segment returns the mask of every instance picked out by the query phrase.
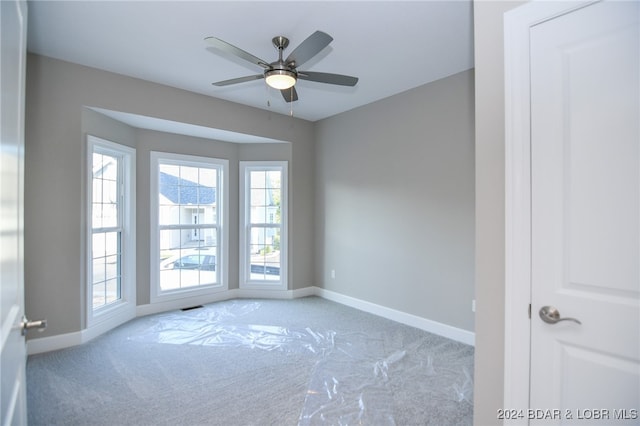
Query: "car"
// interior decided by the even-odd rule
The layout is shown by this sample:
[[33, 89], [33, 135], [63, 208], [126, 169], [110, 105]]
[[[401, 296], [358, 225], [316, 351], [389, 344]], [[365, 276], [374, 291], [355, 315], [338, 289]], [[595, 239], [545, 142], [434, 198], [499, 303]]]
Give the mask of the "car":
[[280, 274], [280, 268], [276, 266], [272, 266], [256, 264], [252, 264], [251, 263], [250, 268], [252, 274], [257, 274], [262, 275], [262, 274], [279, 276]]
[[160, 263], [160, 270], [181, 269], [204, 270], [215, 271], [216, 265], [216, 257], [214, 253], [205, 249], [201, 250], [192, 250], [182, 250], [179, 254], [171, 256]]

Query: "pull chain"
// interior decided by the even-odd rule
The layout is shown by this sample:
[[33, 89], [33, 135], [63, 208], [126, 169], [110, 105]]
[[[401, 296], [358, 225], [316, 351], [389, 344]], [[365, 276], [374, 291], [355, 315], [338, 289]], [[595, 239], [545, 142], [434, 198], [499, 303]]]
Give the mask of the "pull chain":
[[293, 117], [293, 90], [294, 86], [291, 86], [290, 91], [290, 96], [291, 100], [290, 105], [290, 116]]

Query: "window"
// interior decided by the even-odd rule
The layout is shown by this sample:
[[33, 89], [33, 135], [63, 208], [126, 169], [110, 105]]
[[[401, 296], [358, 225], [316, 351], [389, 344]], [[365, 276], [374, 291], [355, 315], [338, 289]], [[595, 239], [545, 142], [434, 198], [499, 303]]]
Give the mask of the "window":
[[227, 160], [163, 153], [151, 152], [151, 251], [151, 302], [190, 296], [194, 296], [227, 289], [226, 252], [228, 245], [226, 188]]
[[95, 320], [118, 311], [119, 307], [126, 305], [135, 310], [135, 170], [135, 150], [128, 147], [88, 135], [88, 159], [87, 163], [88, 177], [88, 210], [87, 219], [88, 229], [87, 302], [91, 309], [87, 309], [89, 326]]
[[287, 162], [240, 162], [240, 272], [241, 288], [269, 288], [287, 290]]

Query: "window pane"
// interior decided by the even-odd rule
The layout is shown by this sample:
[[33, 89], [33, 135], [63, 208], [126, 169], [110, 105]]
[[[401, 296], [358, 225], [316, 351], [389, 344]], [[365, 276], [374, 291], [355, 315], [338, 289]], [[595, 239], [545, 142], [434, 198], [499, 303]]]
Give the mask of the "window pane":
[[217, 170], [212, 168], [199, 168], [199, 178], [198, 182], [203, 185], [213, 187], [217, 187]]
[[97, 228], [102, 228], [102, 204], [97, 203], [93, 203], [92, 206], [92, 228], [96, 229]]
[[159, 208], [159, 221], [160, 225], [180, 225], [180, 206], [171, 204], [162, 204], [162, 199]]
[[99, 258], [93, 259], [92, 267], [93, 277], [93, 284], [105, 282], [106, 277], [106, 266], [104, 256]]
[[113, 279], [117, 279], [119, 276], [119, 255], [109, 256], [105, 258], [106, 276], [107, 280]]
[[108, 255], [107, 256], [119, 254], [120, 251], [119, 232], [108, 232], [101, 235], [104, 235], [105, 247], [104, 255]]
[[180, 166], [180, 179], [181, 177], [180, 184], [183, 186], [198, 186], [199, 182], [199, 168], [195, 167], [184, 166]]
[[262, 188], [258, 189], [252, 188], [250, 192], [250, 204], [252, 207], [255, 206], [262, 206], [266, 205], [266, 198], [267, 200], [265, 188]]
[[264, 171], [251, 171], [250, 174], [250, 188], [265, 188], [267, 187], [266, 182], [266, 172]]
[[118, 179], [118, 158], [113, 156], [106, 155], [102, 155], [103, 159], [102, 165], [102, 169], [99, 171], [99, 175], [104, 179], [115, 181]]
[[93, 179], [92, 188], [92, 202], [95, 203], [101, 203], [102, 201], [102, 180], [100, 179]]
[[267, 200], [266, 193], [265, 189], [250, 189], [250, 223], [266, 223], [266, 219], [267, 217], [266, 212]]
[[281, 186], [281, 171], [277, 170], [278, 171], [270, 171], [266, 172], [266, 176], [267, 188], [280, 188]]
[[120, 232], [114, 232], [102, 233], [93, 233], [91, 250], [92, 256], [92, 284], [93, 298], [92, 296], [93, 310], [121, 299], [121, 265], [120, 242]]
[[281, 181], [282, 171], [275, 171], [254, 171], [250, 172], [249, 205], [250, 205], [249, 222], [253, 224], [268, 223], [281, 223], [281, 213], [280, 209], [281, 201]]
[[102, 154], [94, 152], [92, 155], [92, 169], [94, 177], [95, 177], [97, 172], [99, 172], [102, 168], [103, 161], [103, 157]]
[[118, 279], [110, 279], [105, 284], [105, 303], [107, 304], [112, 303], [120, 299], [120, 293], [119, 288], [120, 288]]
[[218, 282], [217, 273], [217, 228], [185, 228], [185, 229], [160, 230], [160, 287], [161, 291], [173, 290], [190, 287], [215, 284]]
[[177, 165], [167, 164], [160, 164], [159, 169], [160, 173], [163, 174], [163, 173], [177, 177], [179, 177], [180, 173], [179, 169], [181, 168]]
[[[218, 170], [213, 168], [166, 165], [160, 165], [159, 182], [159, 225], [168, 225], [212, 224], [217, 223], [217, 176]], [[196, 213], [199, 217], [193, 217]]]
[[265, 274], [264, 279], [269, 280], [273, 280], [277, 281], [280, 280], [280, 263], [279, 261], [277, 262], [267, 262], [265, 265]]
[[102, 257], [106, 255], [105, 246], [105, 233], [94, 233], [92, 237], [92, 258]]
[[117, 203], [117, 182], [108, 180], [102, 180], [102, 203]]
[[118, 204], [102, 204], [102, 227], [118, 227]]
[[273, 280], [278, 281], [280, 278], [281, 255], [280, 250], [280, 227], [252, 227], [250, 232], [251, 236], [250, 247], [250, 276], [252, 280]]
[[106, 303], [106, 291], [104, 282], [97, 283], [92, 286], [92, 293], [93, 297], [92, 299], [93, 309], [95, 309], [104, 306]]

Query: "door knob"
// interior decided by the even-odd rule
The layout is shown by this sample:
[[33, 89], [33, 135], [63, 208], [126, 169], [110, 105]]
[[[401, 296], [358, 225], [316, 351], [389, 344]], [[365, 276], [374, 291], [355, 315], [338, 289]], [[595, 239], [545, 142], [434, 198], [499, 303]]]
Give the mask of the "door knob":
[[23, 316], [21, 324], [22, 328], [22, 335], [24, 336], [26, 335], [28, 330], [31, 329], [38, 329], [39, 331], [43, 331], [47, 326], [47, 321], [46, 319], [42, 319], [33, 321], [28, 320], [25, 315]]
[[571, 321], [581, 325], [581, 321], [577, 319], [568, 317], [562, 318], [560, 317], [560, 313], [555, 307], [551, 306], [543, 306], [539, 311], [539, 315], [542, 320], [547, 323], [551, 324], [555, 324], [561, 321]]

